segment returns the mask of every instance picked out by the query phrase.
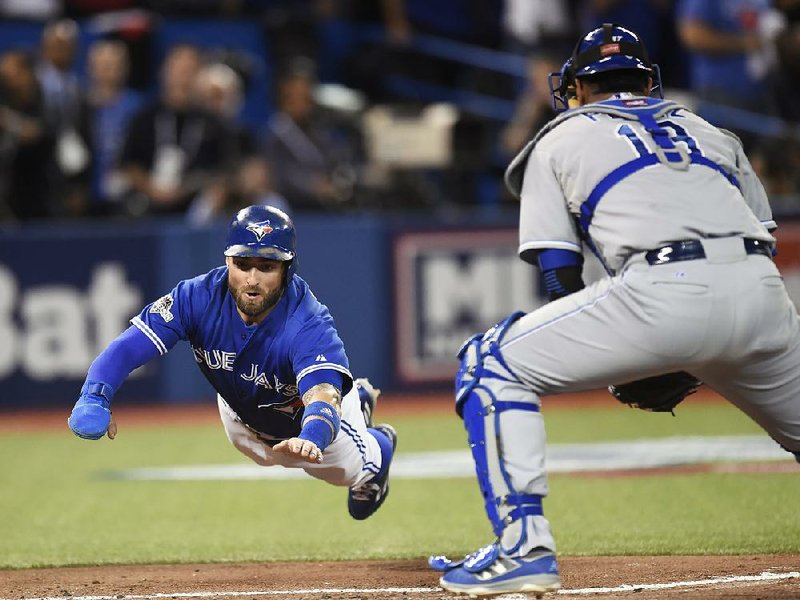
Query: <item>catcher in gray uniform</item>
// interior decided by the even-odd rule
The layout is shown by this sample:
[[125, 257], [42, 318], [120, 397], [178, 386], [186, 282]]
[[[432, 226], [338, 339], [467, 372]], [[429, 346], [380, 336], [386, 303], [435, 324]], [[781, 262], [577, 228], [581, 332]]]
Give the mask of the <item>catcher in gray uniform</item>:
[[[520, 258], [540, 267], [552, 302], [528, 314], [515, 313], [485, 333], [469, 339], [460, 351], [461, 367], [456, 379], [456, 407], [465, 424], [486, 509], [497, 540], [457, 562], [440, 556], [430, 558], [431, 567], [443, 571], [441, 587], [475, 596], [512, 592], [548, 592], [560, 587], [554, 540], [541, 504], [548, 491], [545, 469], [545, 432], [540, 407], [540, 396], [612, 386], [612, 392], [624, 402], [655, 410], [669, 410], [703, 381], [751, 417], [782, 447], [800, 459], [800, 331], [797, 314], [772, 258], [775, 226], [765, 193], [735, 136], [713, 126], [680, 105], [649, 95], [660, 83], [657, 66], [651, 64], [638, 35], [622, 26], [607, 24], [583, 36], [561, 73], [550, 76], [554, 96], [567, 110], [552, 121], [511, 161], [505, 183], [520, 200]], [[582, 247], [591, 247], [610, 275], [585, 288], [581, 278]]]

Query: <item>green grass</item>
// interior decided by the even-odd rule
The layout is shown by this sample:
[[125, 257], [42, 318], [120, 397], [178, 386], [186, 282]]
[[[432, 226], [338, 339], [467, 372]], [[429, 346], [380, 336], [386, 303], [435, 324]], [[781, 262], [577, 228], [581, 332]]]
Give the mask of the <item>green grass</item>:
[[[465, 553], [492, 540], [475, 481], [469, 479], [395, 480], [390, 498], [379, 513], [365, 522], [354, 522], [346, 513], [346, 490], [315, 481], [140, 482], [103, 478], [108, 471], [137, 467], [248, 462], [227, 443], [221, 425], [147, 429], [129, 428], [122, 421], [117, 441], [84, 442], [66, 431], [0, 435], [0, 567], [139, 563], [354, 559], [361, 558], [420, 558], [432, 553]], [[602, 479], [555, 474], [546, 506], [562, 555], [624, 554], [695, 554], [800, 553], [800, 521], [797, 517], [800, 474], [704, 474]], [[544, 407], [550, 442], [578, 442], [664, 436], [749, 434], [761, 431], [735, 410], [722, 404], [679, 407], [678, 418], [625, 409]], [[392, 418], [400, 434], [400, 452], [464, 448], [464, 432], [456, 415]]]
[[[582, 406], [574, 409], [559, 401], [549, 405], [546, 398], [543, 409], [549, 443], [571, 443], [679, 436], [710, 436], [763, 434], [762, 430], [738, 410], [724, 404], [712, 403], [684, 404], [677, 408], [675, 417], [669, 414], [654, 414], [622, 406], [609, 397], [607, 404], [599, 406]], [[423, 419], [406, 417], [391, 420], [398, 430], [403, 450], [412, 451], [424, 451], [440, 449], [453, 449], [465, 447], [465, 435], [462, 424], [454, 412], [446, 415], [432, 415]]]

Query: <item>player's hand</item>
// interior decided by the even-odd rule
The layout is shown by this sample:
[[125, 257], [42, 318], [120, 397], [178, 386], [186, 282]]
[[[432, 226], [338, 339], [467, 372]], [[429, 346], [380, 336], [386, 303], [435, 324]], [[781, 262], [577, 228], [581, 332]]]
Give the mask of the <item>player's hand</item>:
[[68, 425], [74, 434], [84, 439], [97, 440], [108, 434], [111, 439], [116, 435], [117, 428], [111, 417], [110, 402], [101, 395], [86, 393], [80, 396], [73, 409], [68, 419]]
[[287, 440], [284, 440], [273, 446], [272, 450], [276, 452], [292, 456], [313, 463], [320, 463], [324, 460], [322, 453], [317, 446], [313, 442], [295, 437]]

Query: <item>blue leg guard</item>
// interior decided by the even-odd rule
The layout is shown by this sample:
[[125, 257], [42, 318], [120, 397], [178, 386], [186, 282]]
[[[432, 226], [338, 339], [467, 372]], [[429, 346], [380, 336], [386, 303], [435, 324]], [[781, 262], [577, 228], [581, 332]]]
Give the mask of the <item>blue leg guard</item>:
[[498, 541], [456, 562], [441, 556], [429, 558], [430, 566], [438, 570], [448, 571], [460, 566], [467, 568], [481, 568], [484, 563], [490, 564], [500, 555], [512, 556], [541, 547], [553, 550], [554, 546], [548, 523], [543, 517], [542, 498], [547, 491], [543, 466], [544, 456], [544, 430], [537, 396], [522, 385], [506, 363], [499, 350], [499, 345], [509, 326], [525, 313], [516, 313], [481, 336], [472, 336], [458, 353], [462, 361], [456, 380], [456, 410], [463, 418], [487, 515]]

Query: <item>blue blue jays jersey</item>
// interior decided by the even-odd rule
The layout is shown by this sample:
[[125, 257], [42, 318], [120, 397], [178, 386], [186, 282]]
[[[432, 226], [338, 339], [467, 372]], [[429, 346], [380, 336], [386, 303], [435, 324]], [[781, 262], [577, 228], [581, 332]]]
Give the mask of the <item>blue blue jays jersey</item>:
[[208, 381], [238, 415], [244, 423], [269, 439], [285, 439], [299, 434], [303, 411], [302, 394], [317, 383], [332, 383], [345, 394], [352, 388], [352, 380], [344, 348], [328, 309], [316, 299], [306, 282], [296, 275], [292, 276], [283, 295], [268, 316], [257, 325], [247, 326], [238, 314], [234, 300], [227, 287], [227, 267], [222, 266], [196, 278], [180, 282], [170, 293], [145, 307], [131, 323], [144, 333], [163, 355], [180, 340], [187, 340], [191, 345], [195, 360]]

